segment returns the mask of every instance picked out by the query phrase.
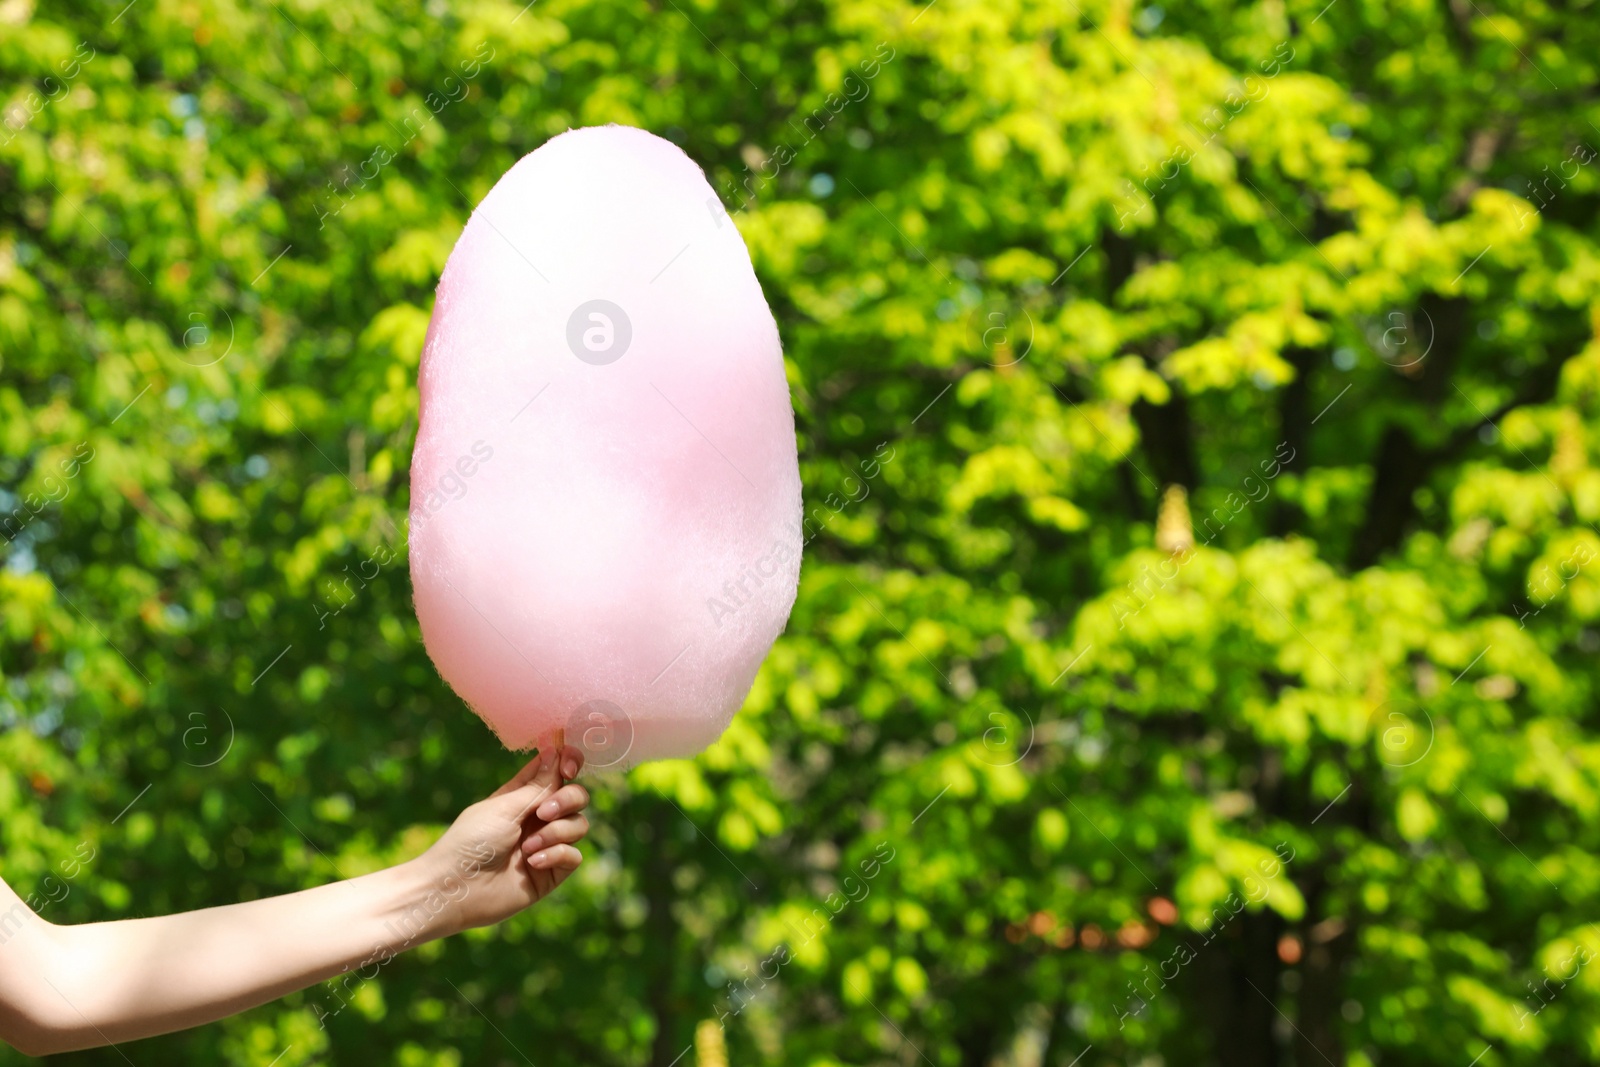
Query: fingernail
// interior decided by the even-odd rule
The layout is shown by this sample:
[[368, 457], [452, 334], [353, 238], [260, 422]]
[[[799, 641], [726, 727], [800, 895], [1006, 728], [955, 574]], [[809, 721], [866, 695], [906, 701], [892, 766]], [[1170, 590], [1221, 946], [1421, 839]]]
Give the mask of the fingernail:
[[559, 808], [555, 801], [549, 801], [542, 805], [535, 814], [542, 820], [549, 821], [558, 813]]
[[577, 769], [576, 761], [568, 760], [564, 767], [564, 776], [568, 778], [576, 777]]
[[548, 866], [551, 858], [548, 852], [539, 852], [528, 859], [528, 865], [535, 868], [543, 868]]
[[537, 852], [542, 848], [542, 834], [536, 833], [525, 841], [523, 845], [524, 851], [530, 854]]

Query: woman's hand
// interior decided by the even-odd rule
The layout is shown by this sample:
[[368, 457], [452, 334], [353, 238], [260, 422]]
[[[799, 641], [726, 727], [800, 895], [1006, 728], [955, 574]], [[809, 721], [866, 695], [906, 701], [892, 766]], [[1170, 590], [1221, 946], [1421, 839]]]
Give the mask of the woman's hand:
[[542, 899], [565, 880], [583, 860], [575, 845], [589, 830], [584, 811], [590, 796], [580, 784], [561, 784], [581, 771], [583, 756], [579, 749], [570, 746], [539, 755], [491, 796], [465, 809], [441, 838], [414, 863], [427, 888], [422, 905], [401, 921], [407, 936], [438, 936], [500, 922]]

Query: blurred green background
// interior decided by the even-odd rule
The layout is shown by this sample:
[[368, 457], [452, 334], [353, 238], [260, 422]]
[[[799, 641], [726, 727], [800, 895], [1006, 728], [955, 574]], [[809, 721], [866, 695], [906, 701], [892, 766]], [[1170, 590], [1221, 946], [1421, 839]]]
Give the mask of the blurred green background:
[[403, 548], [418, 357], [438, 275], [473, 206], [514, 161], [565, 128], [619, 121], [670, 137], [701, 164], [743, 233], [786, 344], [810, 528], [798, 605], [733, 728], [703, 757], [594, 778], [596, 824], [579, 877], [516, 921], [411, 952], [368, 982], [328, 983], [212, 1027], [59, 1059], [63, 1064], [689, 1064], [1168, 1065], [1574, 1064], [1600, 1062], [1600, 440], [1600, 11], [1592, 0], [1199, 0], [1170, 9], [1130, 0], [463, 1], [151, 0], [56, 4], [0, 0], [0, 873], [56, 923], [153, 914], [294, 890], [405, 858], [518, 765], [433, 672], [412, 614]]

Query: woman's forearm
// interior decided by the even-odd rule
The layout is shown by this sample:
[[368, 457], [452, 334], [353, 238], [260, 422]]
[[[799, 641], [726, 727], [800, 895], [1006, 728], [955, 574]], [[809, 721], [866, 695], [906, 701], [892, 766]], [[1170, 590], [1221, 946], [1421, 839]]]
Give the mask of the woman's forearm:
[[[168, 916], [70, 926], [34, 925], [16, 939], [39, 983], [31, 1023], [39, 1032], [24, 1035], [29, 1052], [57, 1052], [144, 1037], [201, 1024], [257, 1005], [347, 971], [371, 969], [400, 951], [456, 931], [454, 902], [471, 890], [468, 872], [430, 872], [416, 861], [364, 876], [287, 895]], [[40, 938], [38, 945], [23, 945], [24, 938]]]
[[489, 797], [467, 807], [423, 856], [366, 876], [277, 897], [161, 917], [56, 927], [40, 918], [0, 879], [0, 1037], [32, 1056], [103, 1045], [191, 1027], [241, 1011], [348, 971], [368, 980], [396, 953], [460, 930], [498, 923], [542, 899], [578, 868], [582, 857], [575, 846], [587, 831], [588, 793], [578, 783], [561, 784], [582, 769], [581, 751], [552, 747]]

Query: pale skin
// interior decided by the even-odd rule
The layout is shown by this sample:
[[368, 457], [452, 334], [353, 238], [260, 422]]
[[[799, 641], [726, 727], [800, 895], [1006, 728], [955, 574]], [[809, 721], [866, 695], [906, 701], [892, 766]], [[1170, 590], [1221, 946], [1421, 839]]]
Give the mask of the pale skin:
[[489, 797], [465, 809], [437, 842], [418, 858], [374, 873], [286, 895], [160, 917], [58, 926], [35, 915], [8, 884], [0, 889], [0, 1037], [25, 1054], [37, 1056], [111, 1044], [197, 1026], [267, 1002], [349, 971], [370, 979], [394, 954], [461, 931], [499, 922], [536, 903], [562, 883], [582, 862], [576, 844], [586, 834], [588, 794], [580, 784], [562, 784], [581, 770], [583, 756], [576, 747], [550, 748]]

